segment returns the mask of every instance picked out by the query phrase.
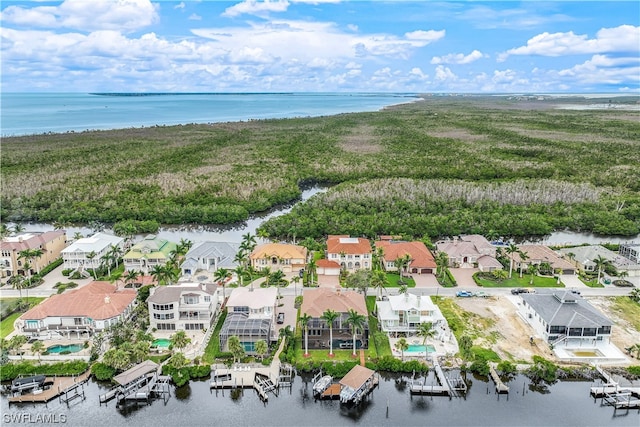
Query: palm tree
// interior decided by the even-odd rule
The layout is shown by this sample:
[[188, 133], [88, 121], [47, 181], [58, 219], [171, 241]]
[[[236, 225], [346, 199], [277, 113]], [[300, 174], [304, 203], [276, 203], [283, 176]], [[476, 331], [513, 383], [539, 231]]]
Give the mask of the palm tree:
[[433, 328], [433, 324], [430, 322], [425, 322], [420, 324], [417, 331], [417, 335], [423, 338], [423, 345], [426, 345], [426, 340], [435, 336], [436, 332]]
[[97, 255], [98, 254], [94, 251], [90, 251], [86, 256], [86, 257], [90, 262], [95, 280], [97, 280], [97, 275], [95, 266], [94, 266], [92, 261]]
[[151, 343], [148, 341], [138, 341], [133, 344], [131, 351], [131, 358], [134, 363], [139, 363], [146, 359], [149, 353]]
[[118, 268], [120, 259], [122, 258], [123, 254], [123, 252], [121, 248], [117, 245], [110, 245], [109, 253], [116, 264], [116, 268]]
[[239, 286], [242, 287], [243, 285], [243, 280], [246, 269], [243, 265], [238, 265], [233, 271], [236, 275], [239, 281]]
[[514, 261], [513, 254], [520, 252], [519, 251], [518, 247], [514, 244], [509, 242], [509, 246], [505, 249], [505, 252], [509, 255], [510, 261], [509, 274], [509, 278], [512, 278], [512, 274], [513, 266]]
[[43, 343], [43, 342], [38, 340], [33, 343], [31, 347], [31, 350], [33, 353], [38, 355], [38, 360], [40, 360], [40, 354], [44, 351], [45, 347]]
[[191, 341], [191, 340], [187, 335], [185, 331], [178, 331], [173, 334], [170, 337], [171, 344], [173, 348], [176, 348], [180, 350], [186, 347]]
[[293, 277], [292, 278], [291, 280], [294, 284], [294, 296], [297, 296], [297, 284], [300, 282], [301, 278], [297, 275]]
[[251, 252], [256, 248], [257, 244], [256, 239], [256, 235], [251, 235], [250, 231], [242, 236], [241, 248], [246, 249], [249, 253]]
[[241, 360], [245, 353], [244, 347], [240, 342], [239, 337], [234, 335], [234, 336], [229, 337], [227, 344], [228, 345], [228, 349], [232, 354], [234, 359], [234, 363]]
[[404, 360], [404, 351], [405, 351], [409, 348], [409, 344], [405, 338], [400, 338], [396, 343], [395, 345], [396, 349], [400, 350], [401, 352], [401, 356], [403, 362]]
[[21, 224], [19, 223], [15, 223], [12, 228], [12, 232], [13, 234], [17, 234], [25, 231], [25, 227]]
[[234, 262], [246, 267], [248, 267], [248, 258], [246, 250], [240, 249], [237, 253], [234, 258]]
[[108, 276], [112, 275], [111, 274], [111, 266], [114, 260], [113, 256], [110, 251], [104, 254], [101, 258], [100, 258], [106, 266], [108, 271]]
[[329, 328], [330, 334], [330, 339], [329, 341], [330, 345], [330, 349], [329, 356], [332, 357], [333, 355], [333, 341], [332, 337], [333, 323], [339, 316], [339, 314], [334, 311], [330, 309], [327, 309], [322, 315], [321, 317], [327, 324]]
[[0, 223], [0, 240], [4, 239], [6, 237], [10, 234], [10, 230], [8, 226], [3, 222], [4, 223]]
[[600, 255], [595, 259], [593, 259], [593, 261], [598, 270], [597, 284], [601, 283], [600, 282], [602, 270], [608, 266], [612, 263], [607, 259]]
[[308, 324], [312, 318], [311, 316], [306, 313], [304, 313], [299, 317], [299, 321], [305, 333], [305, 351], [304, 356], [307, 357], [309, 356], [308, 347]]
[[80, 232], [75, 232], [73, 236], [73, 240], [76, 241], [83, 238], [84, 237], [82, 233]]
[[316, 262], [312, 257], [307, 264], [307, 278], [308, 284], [309, 286], [313, 286], [314, 282], [317, 265], [316, 266]]
[[523, 272], [524, 262], [525, 261], [528, 259], [529, 259], [528, 253], [523, 251], [518, 251], [518, 253], [520, 257], [519, 269], [520, 271], [520, 278], [524, 277], [523, 276]]
[[436, 257], [436, 263], [438, 271], [439, 274], [441, 278], [444, 277], [445, 272], [447, 267], [449, 264], [449, 258], [446, 252], [439, 251]]
[[186, 254], [190, 249], [193, 245], [193, 244], [194, 243], [187, 239], [181, 238], [179, 243], [177, 246], [176, 251], [177, 251], [179, 255], [186, 255]]
[[133, 283], [138, 278], [139, 274], [140, 273], [133, 270], [130, 270], [126, 272], [124, 280], [125, 280], [125, 284]]
[[231, 272], [228, 270], [224, 268], [219, 268], [214, 274], [214, 279], [218, 284], [222, 284], [223, 290], [223, 301], [225, 297], [226, 282], [229, 277], [231, 277]]
[[349, 309], [347, 318], [345, 321], [345, 323], [351, 326], [352, 330], [353, 347], [353, 351], [352, 353], [354, 357], [356, 354], [356, 335], [358, 330], [362, 330], [366, 321], [366, 317], [353, 309]]
[[530, 275], [530, 280], [529, 284], [532, 285], [533, 285], [534, 277], [538, 272], [539, 270], [539, 266], [536, 264], [530, 264], [527, 270]]
[[154, 265], [150, 272], [152, 274], [151, 275], [158, 285], [161, 285], [165, 280], [165, 270], [162, 266], [158, 265]]
[[259, 340], [255, 342], [254, 347], [254, 352], [259, 355], [260, 355], [262, 361], [263, 359], [264, 361], [264, 357], [268, 350], [268, 347], [265, 340]]
[[281, 271], [281, 270], [277, 270], [275, 271], [269, 275], [268, 280], [269, 284], [272, 285], [276, 286], [280, 286], [280, 284], [283, 280], [285, 276], [284, 272]]
[[382, 298], [382, 292], [385, 288], [388, 283], [388, 279], [386, 273], [381, 270], [373, 271], [371, 279], [371, 287], [372, 287], [378, 290], [378, 299], [381, 300]]
[[19, 292], [19, 297], [22, 298], [22, 296], [21, 292], [24, 287], [26, 287], [26, 279], [22, 276], [14, 275], [16, 276], [11, 277], [9, 280], [13, 289], [17, 289]]
[[575, 263], [575, 254], [573, 252], [569, 252], [568, 254], [567, 252], [567, 256], [572, 263], [576, 264], [578, 263]]

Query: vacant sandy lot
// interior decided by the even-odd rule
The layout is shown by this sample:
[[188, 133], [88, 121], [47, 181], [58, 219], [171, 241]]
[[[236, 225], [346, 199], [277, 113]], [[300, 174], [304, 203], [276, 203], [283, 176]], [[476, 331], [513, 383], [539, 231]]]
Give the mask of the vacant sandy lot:
[[[507, 359], [511, 356], [515, 360], [530, 361], [533, 355], [539, 355], [551, 360], [557, 360], [546, 343], [537, 337], [532, 346], [529, 342], [529, 337], [533, 334], [533, 330], [516, 314], [518, 297], [506, 296], [485, 298], [468, 298], [456, 299], [456, 303], [465, 310], [493, 320], [496, 324], [486, 332], [485, 336], [498, 336], [497, 342], [492, 343], [490, 339], [477, 339], [474, 343], [493, 349], [503, 358]], [[640, 333], [625, 321], [620, 318], [609, 308], [610, 304], [606, 298], [590, 298], [589, 301], [612, 320], [615, 324], [613, 331], [612, 342], [621, 350], [635, 343], [640, 342]]]

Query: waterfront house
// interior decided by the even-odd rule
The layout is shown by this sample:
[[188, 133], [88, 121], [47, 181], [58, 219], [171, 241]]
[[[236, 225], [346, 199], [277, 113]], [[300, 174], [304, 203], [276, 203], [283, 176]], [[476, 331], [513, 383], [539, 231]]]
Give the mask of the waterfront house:
[[286, 273], [297, 272], [305, 267], [307, 258], [307, 249], [302, 246], [290, 244], [276, 243], [268, 243], [257, 246], [250, 255], [250, 261], [253, 268], [257, 270], [263, 269], [267, 267], [273, 270], [280, 270]]
[[329, 276], [338, 276], [340, 273], [340, 266], [337, 262], [326, 259], [320, 259], [316, 261], [316, 272], [320, 277], [320, 275]]
[[396, 334], [400, 332], [412, 335], [416, 333], [421, 323], [431, 322], [434, 329], [447, 322], [438, 307], [432, 302], [430, 297], [417, 295], [407, 292], [399, 295], [389, 295], [387, 300], [376, 301], [378, 319], [381, 330], [387, 333]]
[[[351, 327], [346, 321], [351, 309], [369, 319], [364, 295], [355, 291], [338, 288], [317, 288], [305, 290], [300, 313], [309, 315], [311, 319], [308, 324], [309, 342], [309, 348], [329, 348], [329, 326], [322, 316], [328, 309], [335, 312], [339, 315], [333, 323], [333, 349], [352, 346], [352, 332]], [[364, 330], [359, 332], [356, 337], [360, 342], [360, 347], [366, 348], [368, 339], [368, 321], [365, 319]]]
[[580, 270], [587, 272], [597, 272], [598, 268], [594, 260], [601, 257], [610, 262], [615, 268], [617, 272], [626, 271], [630, 277], [640, 275], [640, 264], [636, 263], [629, 259], [600, 245], [589, 245], [587, 246], [580, 246], [568, 248], [563, 248], [558, 251], [570, 262], [574, 262]]
[[543, 263], [548, 263], [554, 272], [557, 269], [561, 270], [563, 274], [576, 274], [576, 266], [562, 258], [555, 252], [548, 247], [543, 245], [532, 245], [518, 245], [519, 250], [527, 255], [527, 259], [523, 261], [518, 251], [511, 255], [513, 257], [514, 263], [513, 269], [518, 271], [521, 267], [525, 272], [529, 265], [539, 265]]
[[336, 262], [340, 265], [341, 269], [349, 272], [353, 272], [360, 269], [371, 270], [372, 266], [372, 256], [371, 245], [368, 239], [351, 237], [344, 235], [329, 235], [327, 241], [327, 254], [326, 259]]
[[434, 257], [424, 243], [419, 241], [410, 241], [383, 240], [375, 242], [375, 246], [382, 249], [382, 257], [386, 271], [398, 271], [395, 263], [396, 259], [402, 259], [408, 256], [409, 261], [403, 273], [424, 274], [433, 274], [436, 270], [436, 263]]
[[177, 245], [165, 239], [160, 238], [155, 235], [148, 235], [142, 241], [135, 244], [123, 257], [123, 261], [126, 271], [141, 271], [147, 276], [155, 266], [164, 266], [170, 258], [172, 252], [175, 252]]
[[16, 323], [16, 329], [21, 333], [42, 339], [61, 338], [80, 338], [83, 334], [86, 338], [117, 323], [126, 321], [135, 307], [137, 292], [131, 289], [119, 289], [111, 283], [102, 281], [93, 281], [83, 287], [52, 296], [22, 315]]
[[182, 274], [187, 276], [192, 275], [201, 270], [212, 273], [222, 268], [230, 270], [235, 269], [239, 264], [234, 260], [239, 249], [239, 243], [205, 241], [195, 243], [189, 251], [185, 255], [184, 260], [181, 265]]
[[[60, 257], [61, 251], [66, 247], [66, 233], [63, 229], [54, 231], [22, 233], [16, 236], [10, 236], [3, 238], [0, 244], [0, 273], [2, 278], [18, 275], [26, 276], [35, 274], [55, 260]], [[26, 259], [20, 257], [20, 253], [27, 250], [39, 250], [43, 253], [39, 256]], [[24, 264], [27, 260], [31, 267], [29, 272], [25, 271]]]
[[636, 264], [640, 264], [640, 243], [624, 243], [620, 245], [619, 250], [619, 254], [624, 257]]
[[262, 288], [254, 289], [243, 287], [233, 290], [226, 303], [227, 315], [219, 336], [221, 351], [228, 351], [228, 339], [232, 336], [238, 336], [246, 352], [253, 353], [255, 343], [261, 339], [268, 343], [273, 340], [277, 340], [277, 336], [272, 336], [272, 329], [275, 334], [274, 326], [278, 292], [276, 288]]
[[62, 250], [63, 268], [75, 270], [88, 276], [85, 269], [98, 269], [103, 262], [103, 257], [112, 251], [113, 246], [123, 251], [124, 239], [114, 235], [100, 232], [88, 237], [80, 238], [64, 249]]
[[580, 296], [569, 291], [547, 290], [541, 289], [534, 293], [521, 293], [522, 302], [520, 309], [522, 316], [533, 328], [539, 336], [549, 343], [556, 345], [562, 342], [566, 345], [590, 346], [591, 347], [601, 341], [610, 341], [613, 322], [606, 317]]
[[220, 301], [218, 287], [212, 284], [188, 283], [182, 283], [174, 285], [151, 288], [151, 292], [147, 301], [149, 314], [150, 326], [160, 331], [180, 331], [205, 330], [209, 328], [220, 307]]
[[484, 237], [480, 235], [465, 235], [467, 236], [456, 237], [436, 242], [437, 251], [446, 253], [448, 257], [448, 267], [471, 268], [475, 266], [481, 271], [486, 272], [502, 269], [502, 266], [496, 258], [496, 248]]

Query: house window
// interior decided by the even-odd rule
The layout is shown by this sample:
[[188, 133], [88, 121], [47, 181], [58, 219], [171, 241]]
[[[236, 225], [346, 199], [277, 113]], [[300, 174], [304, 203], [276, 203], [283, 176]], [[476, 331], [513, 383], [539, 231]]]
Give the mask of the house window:
[[249, 312], [249, 307], [247, 306], [235, 306], [237, 307], [233, 307], [233, 311], [237, 313], [244, 313], [248, 314]]
[[211, 298], [210, 296], [204, 296], [204, 302], [210, 302]]
[[84, 321], [83, 323], [83, 318], [76, 317], [75, 319], [74, 317], [74, 325], [79, 326], [79, 325], [83, 325]]
[[170, 304], [152, 304], [153, 311], [154, 310], [162, 311], [167, 310], [173, 310], [174, 307], [172, 303]]
[[598, 329], [598, 334], [610, 334], [611, 332], [611, 326], [603, 326], [599, 328]]
[[158, 323], [157, 325], [157, 329], [160, 330], [175, 330], [175, 324], [171, 323], [167, 324], [168, 323]]
[[169, 320], [174, 318], [174, 313], [153, 313], [153, 318], [159, 320]]
[[188, 295], [184, 296], [184, 303], [187, 304], [198, 304], [199, 302], [199, 296], [195, 295]]
[[204, 324], [200, 323], [195, 323], [191, 324], [187, 323], [186, 325], [185, 323], [185, 330], [200, 330], [204, 329]]

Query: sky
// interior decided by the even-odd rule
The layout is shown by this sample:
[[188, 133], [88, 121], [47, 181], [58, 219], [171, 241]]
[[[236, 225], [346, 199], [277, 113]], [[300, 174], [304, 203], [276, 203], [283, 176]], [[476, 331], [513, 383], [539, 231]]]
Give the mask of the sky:
[[640, 1], [443, 1], [248, 0], [238, 1], [67, 0], [63, 1], [2, 1], [0, 8], [1, 92], [398, 92], [421, 93], [640, 93]]

